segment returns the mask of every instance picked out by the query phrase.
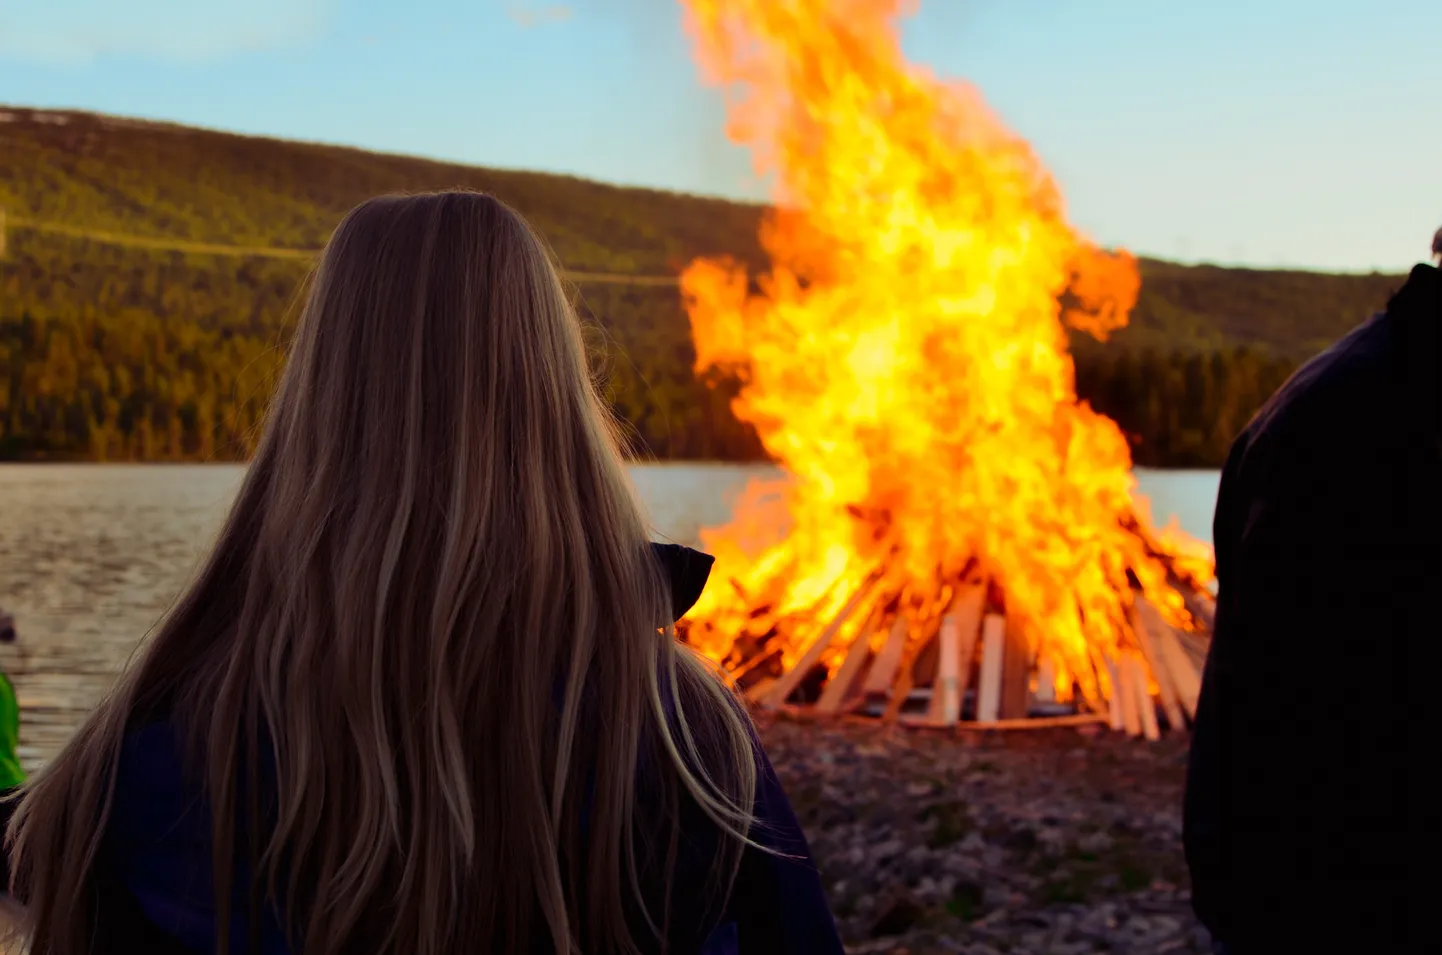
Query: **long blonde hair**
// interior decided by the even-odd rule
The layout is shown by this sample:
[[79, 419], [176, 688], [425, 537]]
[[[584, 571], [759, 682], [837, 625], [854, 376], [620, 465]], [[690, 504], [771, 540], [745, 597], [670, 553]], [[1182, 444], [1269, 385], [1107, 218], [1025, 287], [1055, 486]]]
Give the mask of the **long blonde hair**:
[[211, 556], [135, 664], [62, 752], [27, 785], [12, 827], [16, 896], [27, 904], [34, 955], [89, 953], [98, 860], [124, 734], [148, 721], [167, 717], [188, 733], [185, 759], [201, 778], [212, 813], [219, 949], [226, 952], [237, 868], [259, 808], [262, 761], [274, 759], [273, 817], [249, 851], [258, 883], [249, 890], [252, 925], [262, 904], [277, 904], [297, 952], [438, 955], [464, 951], [632, 952], [665, 933], [666, 912], [645, 901], [638, 859], [663, 845], [674, 862], [678, 821], [640, 820], [636, 766], [645, 761], [668, 806], [693, 799], [723, 832], [717, 889], [731, 885], [750, 826], [757, 771], [752, 732], [743, 711], [703, 662], [672, 639], [670, 597], [618, 449], [617, 432], [590, 378], [579, 324], [546, 246], [516, 212], [484, 194], [452, 192], [371, 199], [338, 226], [312, 277], [295, 339], [252, 463]]

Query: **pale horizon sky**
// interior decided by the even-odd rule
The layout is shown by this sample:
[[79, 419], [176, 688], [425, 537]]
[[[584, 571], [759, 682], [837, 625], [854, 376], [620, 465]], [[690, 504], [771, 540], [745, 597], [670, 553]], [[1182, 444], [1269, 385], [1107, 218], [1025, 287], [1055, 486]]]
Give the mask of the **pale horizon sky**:
[[[1420, 0], [1214, 0], [1206, 5], [1138, 0], [921, 0], [919, 14], [903, 23], [904, 50], [943, 76], [972, 81], [1007, 123], [1030, 140], [1063, 187], [1072, 221], [1099, 242], [1162, 258], [1269, 267], [1400, 272], [1425, 259], [1431, 236], [1442, 221], [1442, 4]], [[411, 0], [406, 4], [376, 0], [49, 0], [0, 0], [0, 104], [90, 110], [491, 166], [565, 173], [612, 182], [747, 199], [765, 199], [746, 152], [724, 141], [721, 94], [700, 84], [676, 0]]]

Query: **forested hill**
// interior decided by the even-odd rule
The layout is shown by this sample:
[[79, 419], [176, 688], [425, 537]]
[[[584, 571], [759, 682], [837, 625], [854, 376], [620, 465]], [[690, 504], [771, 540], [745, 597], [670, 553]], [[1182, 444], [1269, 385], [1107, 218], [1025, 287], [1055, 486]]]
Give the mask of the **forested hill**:
[[[664, 282], [698, 254], [727, 253], [759, 266], [758, 206], [529, 172], [502, 171], [86, 114], [0, 106], [0, 206], [6, 217], [0, 272], [0, 370], [0, 458], [176, 459], [244, 456], [264, 404], [307, 251], [320, 246], [345, 211], [371, 194], [461, 186], [484, 189], [515, 205], [543, 231], [580, 286], [584, 307], [603, 329], [612, 399], [650, 452], [662, 457], [747, 459], [760, 455], [755, 436], [727, 410], [733, 383], [696, 381], [688, 326], [675, 289]], [[1129, 328], [1104, 347], [1078, 343], [1078, 388], [1133, 435], [1139, 462], [1200, 465], [1215, 463], [1235, 430], [1299, 359], [1325, 346], [1382, 304], [1399, 277], [1234, 270], [1146, 261], [1141, 300]]]

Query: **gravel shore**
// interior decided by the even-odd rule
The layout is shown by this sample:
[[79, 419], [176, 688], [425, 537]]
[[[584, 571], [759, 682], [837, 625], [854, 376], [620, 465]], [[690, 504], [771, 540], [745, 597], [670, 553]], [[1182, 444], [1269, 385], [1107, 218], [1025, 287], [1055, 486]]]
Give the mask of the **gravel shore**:
[[1048, 730], [940, 733], [849, 723], [812, 723], [759, 715], [763, 740], [807, 833], [849, 952], [894, 955], [1144, 953], [1210, 953], [1210, 939], [1191, 912], [1180, 835], [1187, 738], [1181, 734], [1150, 744], [1096, 727]]

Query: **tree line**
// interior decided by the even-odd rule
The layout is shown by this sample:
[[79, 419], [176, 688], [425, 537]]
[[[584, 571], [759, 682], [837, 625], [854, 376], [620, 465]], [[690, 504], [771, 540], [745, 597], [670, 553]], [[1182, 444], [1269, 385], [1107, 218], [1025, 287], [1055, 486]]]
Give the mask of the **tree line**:
[[[6, 383], [0, 390], [0, 459], [126, 461], [244, 460], [250, 453], [282, 360], [304, 267], [288, 261], [243, 260], [219, 264], [206, 257], [90, 245], [79, 255], [72, 239], [15, 233], [7, 261], [0, 263], [0, 364]], [[678, 291], [670, 288], [581, 285], [577, 300], [611, 405], [629, 425], [637, 452], [663, 459], [750, 461], [765, 457], [756, 433], [729, 410], [740, 383], [721, 376], [698, 377], [694, 371], [694, 349]], [[1196, 350], [1079, 343], [1076, 352], [1078, 395], [1118, 422], [1131, 439], [1137, 463], [1153, 466], [1218, 466], [1234, 434], [1294, 369], [1297, 360], [1254, 346]]]
[[[266, 402], [279, 373], [305, 270], [302, 264], [282, 260], [224, 259], [128, 248], [16, 231], [0, 273], [0, 460], [242, 460], [252, 452]], [[694, 350], [677, 288], [582, 284], [576, 302], [586, 324], [593, 361], [604, 374], [608, 400], [630, 427], [632, 442], [640, 454], [673, 459], [755, 460], [763, 456], [755, 431], [737, 421], [728, 408], [738, 383], [714, 377], [701, 379], [693, 372]]]
[[1147, 348], [1139, 351], [1100, 348], [1080, 350], [1076, 357], [1077, 395], [1117, 422], [1130, 441], [1135, 463], [1148, 467], [1217, 468], [1223, 464], [1232, 441], [1264, 403], [1296, 370], [1299, 361], [1252, 346], [1237, 346], [1229, 349], [1204, 352]]

